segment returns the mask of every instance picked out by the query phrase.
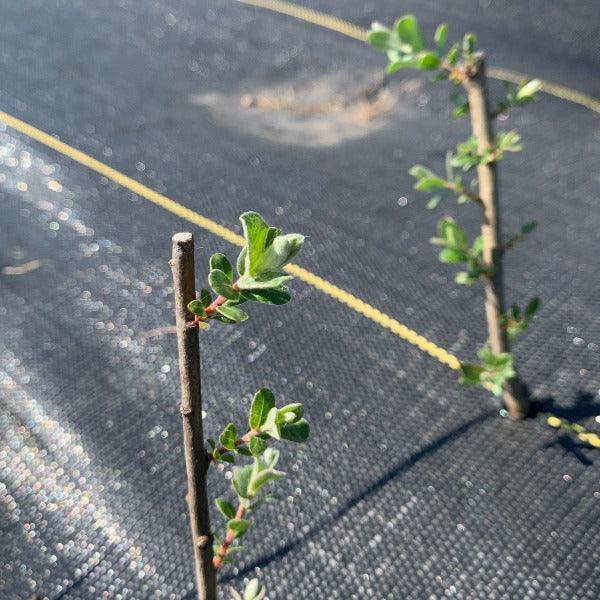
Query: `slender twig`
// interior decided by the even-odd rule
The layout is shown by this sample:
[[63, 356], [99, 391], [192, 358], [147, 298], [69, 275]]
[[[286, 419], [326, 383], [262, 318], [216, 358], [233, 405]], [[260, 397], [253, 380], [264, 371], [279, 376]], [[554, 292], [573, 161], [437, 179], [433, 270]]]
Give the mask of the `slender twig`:
[[[477, 168], [479, 187], [479, 194], [484, 207], [484, 218], [481, 229], [483, 244], [483, 261], [492, 268], [492, 274], [484, 279], [486, 301], [485, 306], [490, 346], [493, 353], [497, 355], [510, 351], [506, 329], [501, 321], [504, 313], [501, 231], [501, 225], [498, 201], [497, 163], [493, 161], [479, 164]], [[478, 152], [481, 156], [495, 146], [488, 98], [484, 56], [480, 52], [477, 56], [477, 68], [461, 82], [468, 95], [472, 130], [478, 144]], [[524, 418], [528, 411], [528, 402], [519, 379], [515, 377], [504, 382], [503, 402], [512, 418]]]
[[171, 263], [174, 281], [175, 306], [181, 388], [181, 404], [180, 411], [182, 416], [184, 449], [188, 486], [187, 498], [194, 549], [196, 575], [198, 590], [198, 600], [216, 600], [216, 574], [212, 562], [213, 555], [207, 489], [207, 474], [208, 462], [204, 445], [202, 414], [200, 365], [198, 337], [198, 329], [195, 325], [188, 323], [192, 316], [187, 310], [187, 304], [195, 298], [194, 241], [191, 233], [180, 233], [173, 236], [172, 258]]
[[446, 188], [454, 192], [459, 195], [466, 195], [469, 199], [483, 207], [483, 202], [479, 195], [469, 190], [463, 186], [451, 182], [447, 182]]
[[[236, 532], [228, 528], [224, 541], [215, 553], [213, 560], [213, 565], [215, 570], [219, 570], [223, 564], [224, 560], [227, 556], [228, 552], [236, 537]], [[241, 502], [238, 506], [234, 519], [238, 520], [243, 519], [245, 515], [246, 509]]]
[[[209, 316], [215, 313], [218, 307], [222, 306], [228, 299], [222, 295], [218, 295], [216, 299], [210, 304], [206, 307], [205, 312], [207, 316]], [[207, 318], [196, 315], [192, 322], [194, 323], [203, 322], [207, 321]], [[232, 284], [232, 288], [235, 290], [239, 290], [238, 283], [237, 281]]]

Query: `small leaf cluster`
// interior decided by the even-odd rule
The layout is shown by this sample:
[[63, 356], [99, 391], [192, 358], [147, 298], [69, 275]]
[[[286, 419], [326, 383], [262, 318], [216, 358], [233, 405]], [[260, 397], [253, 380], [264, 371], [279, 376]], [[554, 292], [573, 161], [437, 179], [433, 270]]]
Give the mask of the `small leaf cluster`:
[[538, 223], [535, 221], [530, 221], [525, 223], [520, 227], [519, 231], [509, 238], [503, 245], [503, 250], [511, 249], [517, 242], [523, 240], [529, 234], [534, 231], [537, 227]]
[[[232, 486], [237, 499], [237, 509], [228, 498], [215, 498], [217, 510], [228, 519], [224, 538], [214, 535], [213, 565], [216, 570], [230, 560], [230, 555], [243, 549], [237, 541], [245, 535], [251, 524], [249, 517], [260, 505], [278, 499], [268, 489], [286, 474], [276, 469], [280, 451], [270, 446], [273, 441], [283, 440], [301, 443], [309, 439], [310, 427], [304, 416], [304, 406], [300, 403], [288, 404], [278, 409], [272, 391], [263, 387], [254, 395], [249, 413], [247, 430], [241, 436], [235, 424], [230, 422], [219, 435], [218, 442], [208, 439], [211, 449], [207, 454], [209, 464], [237, 462], [245, 457], [251, 460], [249, 464], [235, 465], [232, 471]], [[273, 305], [287, 304], [292, 296], [284, 284], [293, 277], [286, 272], [286, 267], [302, 248], [305, 237], [298, 233], [284, 234], [278, 228], [269, 226], [257, 212], [246, 212], [240, 216], [245, 242], [236, 262], [237, 275], [226, 255], [217, 252], [210, 257], [208, 283], [187, 306], [188, 310], [195, 316], [194, 324], [214, 320], [229, 324], [241, 323], [249, 317], [239, 306], [249, 301]], [[232, 589], [233, 600], [263, 600], [267, 590], [254, 578], [248, 583], [242, 596]]]
[[482, 276], [491, 276], [491, 270], [482, 260], [483, 242], [481, 236], [477, 236], [471, 245], [465, 230], [452, 218], [447, 216], [438, 221], [438, 237], [431, 238], [431, 244], [442, 247], [437, 258], [443, 263], [452, 264], [465, 262], [467, 270], [456, 273], [455, 280], [456, 284], [471, 285]]
[[442, 199], [442, 192], [449, 191], [457, 195], [457, 203], [462, 204], [472, 201], [481, 204], [477, 191], [477, 178], [472, 179], [467, 185], [460, 173], [455, 173], [454, 169], [459, 168], [464, 172], [469, 171], [481, 164], [487, 164], [501, 160], [506, 152], [516, 152], [521, 150], [520, 137], [516, 131], [500, 132], [496, 137], [495, 144], [480, 154], [478, 150], [477, 138], [472, 136], [465, 142], [459, 143], [454, 151], [449, 151], [446, 156], [446, 177], [437, 174], [423, 165], [414, 165], [408, 173], [417, 179], [413, 189], [423, 192], [435, 192], [435, 195], [430, 198], [426, 206], [430, 209], [436, 208]]
[[266, 588], [260, 584], [258, 579], [255, 578], [250, 580], [246, 586], [242, 597], [237, 591], [232, 588], [231, 590], [232, 598], [231, 600], [264, 600], [266, 593]]
[[537, 93], [542, 89], [542, 82], [538, 79], [525, 80], [518, 84], [510, 83], [506, 83], [506, 93], [505, 98], [500, 101], [498, 107], [494, 112], [494, 116], [506, 113], [509, 109], [521, 107], [537, 100]]
[[522, 313], [518, 305], [513, 304], [508, 311], [502, 318], [502, 323], [510, 340], [514, 339], [519, 334], [527, 329], [531, 321], [539, 309], [541, 303], [539, 297], [534, 297], [526, 306]]
[[[391, 29], [378, 22], [373, 23], [367, 35], [367, 42], [378, 51], [385, 52], [388, 58], [387, 73], [392, 74], [403, 68], [414, 68], [426, 71], [438, 70], [433, 80], [448, 80], [458, 86], [476, 72], [482, 55], [477, 50], [477, 37], [472, 33], [466, 33], [461, 42], [455, 43], [445, 52], [448, 33], [447, 24], [443, 23], [438, 26], [433, 37], [433, 43], [429, 48], [415, 16], [408, 14], [399, 18]], [[523, 106], [537, 99], [536, 95], [543, 85], [539, 79], [524, 80], [518, 84], [507, 83], [505, 95], [492, 115], [493, 117], [506, 113], [509, 109]], [[453, 118], [459, 118], [468, 114], [470, 109], [468, 99], [460, 94], [453, 92], [451, 96]]]
[[520, 142], [520, 135], [514, 130], [506, 132], [499, 132], [492, 146], [485, 149], [480, 155], [478, 148], [477, 138], [474, 136], [470, 137], [466, 142], [459, 143], [451, 157], [451, 163], [453, 167], [461, 168], [465, 172], [470, 170], [479, 165], [489, 164], [503, 159], [506, 152], [517, 152], [522, 150], [522, 146]]
[[[427, 45], [416, 18], [412, 15], [405, 15], [397, 20], [393, 28], [387, 28], [378, 23], [374, 23], [367, 37], [367, 42], [376, 49], [387, 54], [388, 59], [387, 72], [391, 74], [402, 68], [412, 68], [437, 71], [434, 80], [448, 80], [456, 86], [462, 85], [469, 94], [474, 78], [480, 75], [484, 56], [477, 48], [477, 38], [468, 32], [459, 43], [455, 43], [446, 51], [448, 29], [444, 23], [436, 29], [433, 46]], [[459, 204], [473, 202], [485, 208], [480, 194], [477, 176], [465, 181], [464, 174], [478, 167], [499, 161], [509, 152], [517, 152], [523, 149], [518, 131], [512, 130], [498, 133], [490, 147], [481, 149], [476, 137], [472, 136], [446, 155], [446, 175], [441, 176], [423, 165], [414, 165], [409, 172], [416, 180], [414, 189], [432, 194], [427, 203], [428, 209], [436, 208], [445, 195], [455, 194]], [[465, 263], [466, 269], [455, 276], [456, 283], [470, 285], [480, 278], [494, 276], [493, 267], [483, 258], [483, 240], [479, 236], [470, 244], [467, 234], [451, 217], [444, 217], [438, 223], [438, 236], [430, 241], [440, 247], [439, 260], [444, 263]], [[513, 357], [508, 353], [495, 356], [487, 346], [480, 350], [481, 365], [462, 364], [462, 382], [470, 384], [481, 383], [500, 395], [504, 381], [514, 376]], [[542, 85], [538, 79], [507, 85], [505, 97], [500, 101], [497, 110], [487, 116], [492, 119], [515, 107], [519, 107], [534, 101]], [[539, 302], [531, 302], [522, 315], [518, 308], [512, 307], [502, 319], [509, 337], [527, 328]], [[451, 95], [453, 117], [458, 118], [469, 114], [471, 108], [467, 97], [454, 91]], [[534, 229], [535, 221], [525, 225], [499, 249], [502, 253]]]
[[434, 37], [435, 50], [426, 49], [426, 45], [419, 25], [414, 15], [405, 15], [397, 20], [391, 30], [379, 23], [373, 23], [372, 27], [367, 36], [368, 43], [376, 49], [387, 54], [389, 61], [387, 69], [388, 74], [392, 74], [403, 68], [418, 68], [424, 70], [434, 70], [438, 68], [442, 61], [441, 55], [445, 47], [447, 35], [447, 26], [443, 23], [436, 31]]
[[508, 380], [516, 376], [514, 368], [514, 359], [512, 353], [507, 352], [496, 355], [491, 350], [487, 344], [479, 350], [478, 355], [481, 361], [480, 365], [463, 363], [461, 365], [461, 383], [468, 385], [475, 385], [479, 384], [485, 386], [498, 396], [502, 395], [503, 384]]
[[433, 45], [428, 47], [417, 20], [414, 15], [407, 14], [399, 18], [391, 29], [377, 22], [373, 23], [367, 35], [367, 42], [376, 49], [387, 54], [388, 58], [387, 73], [392, 74], [403, 68], [415, 68], [427, 71], [440, 70], [434, 79], [450, 79], [456, 82], [460, 82], [461, 76], [456, 68], [460, 65], [469, 66], [475, 61], [476, 47], [476, 36], [471, 33], [467, 33], [462, 40], [462, 44], [456, 43], [446, 52], [446, 46], [448, 31], [447, 24], [443, 23], [438, 26], [433, 37]]
[[[511, 109], [521, 107], [537, 100], [537, 93], [542, 89], [542, 82], [538, 79], [524, 80], [518, 84], [507, 82], [505, 85], [505, 96], [498, 102], [498, 106], [493, 112], [491, 116], [496, 117], [506, 114]], [[452, 117], [457, 119], [466, 116], [469, 112], [470, 108], [468, 100], [464, 95], [454, 92], [450, 94], [450, 99], [453, 106], [452, 111]]]
[[233, 423], [229, 423], [219, 436], [220, 448], [212, 438], [208, 440], [212, 449], [211, 460], [235, 463], [235, 454], [243, 456], [259, 456], [266, 450], [270, 439], [281, 440], [303, 443], [308, 439], [310, 431], [309, 425], [304, 416], [304, 406], [300, 403], [292, 403], [279, 408], [275, 407], [275, 397], [272, 391], [266, 388], [262, 388], [255, 394], [251, 405], [247, 431], [244, 435], [240, 436], [237, 428]]
[[218, 510], [227, 520], [227, 537], [223, 540], [216, 538], [215, 555], [220, 557], [220, 562], [228, 562], [230, 553], [240, 548], [227, 543], [228, 538], [232, 541], [244, 537], [251, 523], [247, 516], [263, 504], [277, 500], [277, 496], [268, 492], [270, 484], [284, 477], [285, 473], [275, 468], [279, 459], [279, 451], [268, 445], [274, 440], [284, 440], [299, 443], [307, 442], [310, 432], [310, 425], [304, 417], [304, 406], [300, 403], [289, 404], [277, 409], [274, 395], [268, 388], [262, 388], [255, 394], [250, 408], [247, 433], [239, 438], [237, 429], [232, 423], [228, 424], [220, 435], [219, 441], [222, 446], [218, 449], [214, 441], [208, 441], [213, 448], [211, 458], [215, 461], [236, 462], [236, 455], [251, 457], [252, 463], [233, 467], [232, 487], [237, 499], [238, 506], [237, 511], [232, 502], [224, 498], [216, 498], [215, 503]]
[[458, 204], [463, 204], [469, 202], [482, 203], [477, 192], [477, 179], [475, 178], [466, 184], [463, 177], [460, 173], [455, 173], [454, 168], [456, 164], [455, 154], [449, 150], [446, 157], [446, 173], [445, 177], [437, 174], [428, 168], [422, 165], [415, 165], [409, 170], [409, 174], [416, 178], [414, 189], [423, 192], [433, 192], [434, 194], [428, 201], [426, 205], [427, 209], [432, 209], [436, 208], [446, 193], [456, 194]]
[[236, 262], [237, 278], [229, 260], [222, 253], [216, 253], [210, 256], [208, 281], [211, 289], [201, 289], [198, 298], [188, 303], [188, 310], [195, 315], [197, 321], [207, 321], [213, 319], [229, 325], [246, 321], [249, 315], [238, 306], [248, 301], [274, 305], [281, 305], [289, 302], [291, 297], [288, 289], [284, 284], [293, 277], [285, 273], [284, 268], [299, 253], [304, 241], [304, 236], [296, 233], [282, 234], [280, 229], [269, 226], [257, 212], [246, 212], [240, 216], [245, 242]]

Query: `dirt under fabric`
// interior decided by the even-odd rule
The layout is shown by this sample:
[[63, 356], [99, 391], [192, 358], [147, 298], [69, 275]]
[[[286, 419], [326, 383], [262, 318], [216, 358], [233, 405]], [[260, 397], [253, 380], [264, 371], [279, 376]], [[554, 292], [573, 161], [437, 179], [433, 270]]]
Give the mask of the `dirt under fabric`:
[[[416, 162], [442, 170], [446, 150], [469, 135], [466, 122], [449, 119], [448, 87], [408, 73], [389, 82], [390, 104], [370, 120], [335, 129], [325, 145], [265, 113], [287, 112], [288, 121], [312, 119], [311, 113], [351, 110], [380, 77], [384, 59], [358, 42], [292, 19], [226, 1], [5, 3], [0, 106], [198, 212], [234, 228], [242, 211], [255, 208], [271, 223], [309, 236], [299, 264], [353, 293], [462, 358], [472, 359], [485, 334], [480, 289], [455, 287], [452, 268], [439, 263], [429, 243], [439, 216], [453, 214], [475, 235], [479, 214], [449, 202], [429, 212], [406, 170]], [[243, 553], [223, 573], [222, 599], [251, 574], [264, 580], [271, 598], [418, 600], [429, 598], [595, 600], [600, 594], [600, 486], [598, 453], [534, 420], [515, 425], [497, 417], [498, 405], [485, 391], [458, 386], [455, 373], [379, 326], [301, 282], [293, 282], [294, 301], [283, 309], [254, 307], [245, 326], [203, 332], [202, 351], [207, 430], [215, 434], [231, 419], [242, 427], [253, 391], [268, 384], [281, 402], [303, 401], [313, 427], [311, 442], [282, 452], [281, 503], [257, 513]], [[234, 258], [235, 248], [13, 131], [0, 130], [0, 269], [39, 261], [38, 268], [0, 277], [0, 600], [194, 598], [194, 584], [186, 510], [168, 257], [172, 232], [193, 228], [197, 239], [199, 271], [205, 277], [208, 254], [219, 250]], [[540, 229], [507, 257], [508, 300], [521, 303], [538, 294], [544, 303], [538, 321], [515, 345], [520, 370], [542, 407], [598, 430], [600, 375], [599, 265], [597, 261], [600, 115], [546, 95], [497, 126], [521, 131], [526, 150], [500, 164], [505, 234], [536, 218]], [[516, 3], [406, 1], [400, 9], [417, 13], [429, 34], [442, 19], [451, 23], [450, 36], [475, 29], [497, 65], [527, 72], [600, 96], [597, 2], [583, 0], [567, 8], [538, 0]], [[366, 26], [371, 20], [393, 21], [398, 3], [311, 3]], [[229, 486], [221, 472], [210, 475], [214, 494], [227, 495]], [[199, 106], [193, 99], [209, 93], [221, 102]], [[279, 124], [274, 136], [264, 133], [270, 122]], [[241, 124], [245, 114], [260, 124]]]
[[417, 79], [404, 81], [400, 85], [390, 84], [380, 70], [368, 73], [336, 72], [321, 76], [315, 80], [298, 79], [264, 88], [252, 89], [245, 92], [234, 91], [227, 94], [212, 92], [191, 96], [191, 103], [208, 108], [211, 116], [223, 126], [275, 143], [312, 148], [335, 146], [347, 140], [359, 139], [383, 128], [394, 118], [416, 117], [419, 96], [423, 83]]

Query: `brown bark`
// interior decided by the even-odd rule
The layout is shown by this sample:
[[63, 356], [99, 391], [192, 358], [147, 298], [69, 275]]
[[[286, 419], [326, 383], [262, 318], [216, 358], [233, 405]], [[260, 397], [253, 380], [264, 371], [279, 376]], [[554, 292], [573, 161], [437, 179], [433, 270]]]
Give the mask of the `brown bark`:
[[188, 485], [187, 497], [195, 558], [195, 568], [199, 600], [216, 600], [216, 576], [213, 564], [212, 535], [210, 525], [207, 485], [208, 458], [204, 444], [201, 391], [200, 362], [198, 336], [198, 326], [189, 323], [194, 317], [187, 310], [187, 305], [195, 296], [194, 240], [191, 233], [177, 233], [173, 237], [171, 268], [173, 272], [176, 321], [181, 389], [181, 403], [180, 410], [182, 414], [184, 451]]
[[[479, 196], [483, 204], [483, 222], [481, 228], [483, 243], [483, 258], [486, 264], [492, 267], [493, 272], [491, 276], [485, 278], [485, 306], [490, 346], [493, 353], [498, 354], [510, 351], [506, 331], [501, 320], [504, 313], [502, 249], [501, 238], [501, 219], [499, 210], [497, 170], [496, 162], [478, 165]], [[475, 69], [462, 81], [468, 95], [472, 131], [478, 142], [478, 151], [480, 155], [495, 143], [487, 91], [484, 56], [480, 56]], [[530, 405], [521, 383], [517, 376], [504, 384], [503, 402], [511, 417], [517, 419], [526, 417]]]

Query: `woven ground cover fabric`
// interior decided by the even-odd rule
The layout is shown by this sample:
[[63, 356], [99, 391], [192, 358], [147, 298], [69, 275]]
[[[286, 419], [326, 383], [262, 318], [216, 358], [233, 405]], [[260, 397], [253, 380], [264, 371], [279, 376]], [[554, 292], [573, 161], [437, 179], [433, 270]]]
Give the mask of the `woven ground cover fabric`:
[[[256, 209], [271, 223], [309, 236], [298, 264], [358, 296], [461, 358], [472, 359], [485, 337], [481, 289], [454, 286], [452, 266], [439, 264], [429, 241], [442, 214], [457, 215], [474, 234], [479, 214], [451, 203], [428, 212], [407, 171], [414, 162], [442, 169], [446, 150], [468, 136], [466, 122], [450, 119], [446, 86], [411, 72], [389, 82], [390, 105], [364, 119], [362, 97], [381, 76], [384, 59], [357, 41], [294, 19], [227, 0], [22, 2], [3, 5], [0, 108], [48, 132], [190, 208], [235, 230], [240, 212]], [[273, 599], [596, 599], [600, 594], [600, 453], [534, 419], [516, 425], [498, 416], [498, 404], [486, 391], [459, 386], [456, 373], [387, 330], [304, 283], [295, 280], [293, 302], [285, 309], [254, 309], [247, 324], [232, 328], [213, 326], [201, 336], [207, 431], [215, 433], [232, 417], [242, 424], [253, 392], [268, 384], [282, 401], [303, 401], [312, 427], [310, 443], [283, 451], [282, 504], [258, 512], [243, 554], [222, 571], [222, 581], [241, 589], [244, 578], [258, 574]], [[7, 127], [0, 134], [0, 267], [40, 260], [40, 268], [22, 275], [0, 275], [0, 599], [194, 598], [194, 579], [186, 509], [171, 287], [170, 236], [178, 230], [195, 231], [199, 276], [205, 277], [209, 252], [237, 255], [237, 249]], [[526, 149], [500, 164], [505, 232], [535, 218], [540, 228], [507, 257], [507, 297], [522, 304], [535, 294], [543, 300], [538, 320], [514, 346], [519, 368], [540, 408], [600, 430], [600, 317], [598, 297], [600, 114], [543, 93], [539, 102], [513, 114], [498, 127], [520, 129]], [[598, 3], [583, 0], [568, 9], [540, 2], [422, 2], [352, 2], [314, 2], [309, 5], [366, 26], [374, 19], [390, 22], [399, 12], [414, 11], [429, 32], [444, 19], [456, 35], [476, 29], [493, 65], [530, 73], [600, 98]], [[229, 484], [219, 472], [209, 480], [216, 493], [225, 493]]]

